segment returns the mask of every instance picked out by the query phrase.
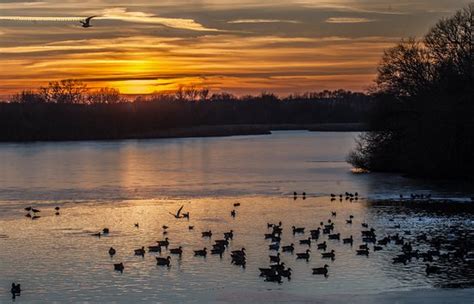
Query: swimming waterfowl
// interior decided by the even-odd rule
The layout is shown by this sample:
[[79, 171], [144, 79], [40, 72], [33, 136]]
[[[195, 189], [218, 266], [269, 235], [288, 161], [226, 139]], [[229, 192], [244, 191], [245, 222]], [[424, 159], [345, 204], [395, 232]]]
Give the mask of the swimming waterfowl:
[[328, 272], [328, 267], [330, 267], [326, 264], [322, 267], [316, 268], [312, 268], [312, 274], [315, 275], [322, 275], [326, 276]]
[[210, 230], [208, 231], [206, 231], [202, 232], [202, 237], [212, 237], [212, 231]]
[[231, 215], [234, 219], [236, 215], [236, 211], [234, 210], [231, 211]]
[[316, 240], [319, 239], [321, 229], [318, 226], [318, 228], [314, 230], [310, 230], [311, 238]]
[[123, 272], [124, 268], [124, 267], [123, 263], [117, 263], [119, 264], [114, 264], [114, 270], [117, 271]]
[[205, 248], [201, 250], [195, 250], [194, 253], [195, 256], [201, 256], [205, 257], [207, 254], [207, 249]]
[[368, 256], [369, 254], [369, 250], [367, 249], [358, 249], [357, 251], [356, 249], [357, 255], [364, 255]]
[[296, 256], [297, 254], [297, 259], [302, 259], [309, 260], [310, 256], [311, 249], [307, 249], [306, 252], [302, 253], [297, 253]]
[[352, 224], [352, 219], [348, 219], [350, 220], [346, 220], [347, 225], [348, 224]]
[[317, 248], [321, 250], [325, 250], [327, 249], [327, 245], [325, 240], [323, 243], [321, 243], [317, 244]]
[[236, 207], [240, 206], [240, 203], [234, 203], [233, 206]]
[[351, 244], [352, 246], [353, 242], [353, 237], [352, 235], [348, 238], [344, 238], [343, 241], [344, 244]]
[[157, 242], [159, 246], [168, 247], [169, 245], [169, 240], [167, 236], [165, 239], [166, 240], [157, 241]]
[[41, 212], [39, 209], [31, 208], [31, 210], [33, 213], [37, 213]]
[[111, 246], [108, 252], [111, 257], [115, 255], [116, 254], [116, 250], [112, 247]]
[[289, 279], [290, 280], [291, 278], [291, 274], [292, 270], [291, 268], [286, 268], [288, 269], [282, 269], [278, 271], [277, 271], [280, 276], [281, 274], [281, 276]]
[[240, 249], [242, 250], [235, 250], [230, 253], [233, 255], [239, 256], [238, 255], [242, 256], [246, 256], [246, 252], [245, 254], [246, 249], [244, 248]]
[[285, 267], [285, 263], [281, 262], [283, 263], [278, 263], [270, 265], [270, 268], [273, 269], [278, 272], [279, 271], [285, 270], [284, 269]]
[[169, 267], [170, 265], [171, 257], [169, 256], [165, 258], [160, 257], [156, 257], [157, 263], [157, 265], [162, 266], [167, 266]]
[[137, 255], [144, 256], [145, 252], [145, 248], [143, 247], [139, 249], [135, 249], [134, 251], [135, 255]]
[[194, 228], [194, 226], [188, 226], [189, 231], [190, 230], [193, 230]]
[[294, 226], [292, 226], [293, 234], [305, 233], [304, 232], [305, 228], [303, 227], [298, 227], [298, 228]]
[[159, 245], [155, 246], [148, 246], [149, 253], [150, 252], [157, 252], [161, 253], [161, 246]]
[[96, 233], [90, 234], [93, 236], [99, 237], [100, 238], [101, 236], [101, 232]]
[[269, 245], [269, 250], [273, 250], [278, 251], [280, 246], [279, 243], [274, 243]]
[[333, 250], [330, 251], [332, 252], [327, 252], [321, 253], [323, 259], [324, 258], [329, 258], [334, 259], [335, 257], [335, 251]]
[[280, 253], [277, 253], [277, 255], [271, 255], [269, 256], [270, 260], [270, 262], [276, 262], [276, 263], [280, 262]]
[[220, 245], [221, 246], [227, 246], [229, 245], [229, 241], [226, 239], [224, 240], [215, 240], [215, 243]]
[[11, 290], [10, 291], [12, 295], [12, 297], [14, 300], [16, 296], [20, 296], [21, 294], [21, 286], [20, 284], [16, 284], [13, 282], [11, 286]]
[[275, 269], [271, 268], [259, 268], [260, 274], [260, 276], [274, 275], [278, 272]]
[[164, 225], [161, 227], [165, 230], [167, 230], [169, 227], [165, 225]]
[[228, 231], [230, 232], [226, 232], [224, 233], [224, 237], [227, 239], [233, 239], [233, 230]]
[[338, 234], [330, 234], [328, 237], [328, 239], [333, 240], [340, 240], [340, 233], [336, 233]]
[[337, 196], [336, 195], [332, 193], [329, 195], [333, 198]]
[[361, 225], [363, 226], [361, 227], [368, 228], [368, 224], [366, 223], [362, 223]]
[[375, 251], [379, 251], [383, 250], [383, 247], [381, 246], [374, 245], [373, 249], [374, 253]]
[[225, 248], [223, 247], [213, 247], [215, 248], [211, 249], [211, 254], [215, 255], [217, 254], [221, 256], [221, 258], [224, 252], [225, 252]]
[[294, 249], [294, 245], [293, 243], [287, 246], [283, 246], [282, 249], [283, 252], [289, 252], [293, 253]]
[[139, 228], [139, 223], [135, 223], [134, 226], [135, 228]]
[[59, 211], [60, 209], [59, 205], [58, 207], [57, 205], [54, 209], [56, 210], [54, 211]]
[[280, 284], [282, 283], [282, 279], [281, 275], [277, 274], [273, 274], [275, 275], [266, 275], [265, 277], [265, 281], [270, 282], [276, 282]]
[[170, 249], [170, 253], [173, 254], [175, 254], [182, 255], [183, 251], [181, 246], [177, 247], [179, 248], [174, 248]]
[[190, 216], [190, 213], [188, 212], [184, 212], [186, 213], [183, 213], [182, 217], [185, 218], [189, 220]]
[[29, 207], [24, 208], [24, 210], [29, 212], [30, 210], [31, 212], [32, 208], [31, 206]]
[[331, 214], [333, 217], [336, 217], [337, 213], [338, 212], [332, 211]]
[[359, 246], [359, 249], [363, 250], [367, 250], [368, 248], [368, 244], [363, 244]]
[[109, 230], [110, 232], [109, 228], [103, 228], [102, 233], [105, 234], [109, 234]]
[[300, 245], [306, 245], [311, 246], [311, 238], [307, 238], [309, 239], [304, 239], [299, 241]]
[[33, 220], [35, 220], [41, 218], [41, 216], [39, 216], [35, 215], [30, 218]]

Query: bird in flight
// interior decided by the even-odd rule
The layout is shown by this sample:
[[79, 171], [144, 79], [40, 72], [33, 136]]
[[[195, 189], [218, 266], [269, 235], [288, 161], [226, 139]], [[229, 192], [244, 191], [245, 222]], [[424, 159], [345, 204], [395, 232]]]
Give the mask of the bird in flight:
[[90, 23], [91, 19], [95, 18], [97, 16], [91, 16], [89, 17], [88, 17], [84, 20], [80, 21], [80, 24], [81, 22], [83, 28], [88, 28], [93, 26]]
[[182, 218], [182, 216], [180, 214], [184, 206], [184, 205], [180, 207], [176, 214], [174, 214], [170, 212], [170, 214], [174, 216], [176, 218]]

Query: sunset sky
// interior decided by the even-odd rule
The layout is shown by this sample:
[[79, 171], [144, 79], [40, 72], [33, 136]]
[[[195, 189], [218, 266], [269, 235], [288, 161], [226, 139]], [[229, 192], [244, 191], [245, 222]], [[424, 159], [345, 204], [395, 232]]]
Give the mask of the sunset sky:
[[[395, 44], [402, 37], [422, 35], [438, 20], [467, 5], [469, 0], [241, 0], [145, 0], [123, 1], [101, 0], [65, 0], [11, 1], [0, 0], [0, 96], [5, 96], [23, 89], [33, 89], [52, 80], [71, 78], [84, 80], [92, 88], [106, 86], [117, 88], [124, 94], [141, 94], [173, 90], [180, 85], [202, 87], [242, 94], [270, 91], [280, 94], [338, 88], [365, 90], [371, 85], [377, 64], [384, 50]], [[90, 15], [97, 15], [90, 28], [81, 28], [79, 20]]]

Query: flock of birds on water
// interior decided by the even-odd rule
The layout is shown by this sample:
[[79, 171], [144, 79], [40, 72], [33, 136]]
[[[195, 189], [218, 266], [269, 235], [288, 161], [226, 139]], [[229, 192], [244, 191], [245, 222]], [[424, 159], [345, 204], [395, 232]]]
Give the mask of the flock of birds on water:
[[[455, 240], [448, 243], [447, 239], [439, 236], [428, 236], [425, 232], [413, 237], [410, 230], [401, 231], [394, 234], [378, 235], [376, 229], [362, 221], [360, 233], [362, 244], [358, 244], [355, 251], [356, 255], [368, 257], [378, 251], [385, 250], [387, 245], [392, 244], [399, 246], [399, 254], [392, 258], [392, 263], [405, 265], [415, 259], [422, 259], [425, 264], [426, 275], [439, 274], [448, 270], [433, 263], [439, 262], [459, 262], [474, 266], [474, 247], [473, 234], [463, 233]], [[331, 248], [335, 241], [353, 248], [355, 241], [354, 235], [343, 236], [335, 232], [337, 227], [334, 220], [337, 216], [337, 211], [331, 211], [330, 218], [309, 229], [302, 227], [291, 226], [292, 237], [303, 237], [294, 241], [301, 246], [307, 246], [307, 249], [297, 252], [294, 243], [288, 244], [282, 244], [283, 225], [281, 221], [277, 223], [267, 223], [263, 237], [268, 240], [269, 260], [269, 266], [259, 267], [260, 275], [265, 281], [282, 283], [284, 278], [291, 281], [292, 269], [282, 262], [282, 255], [294, 255], [296, 260], [309, 261], [313, 255], [319, 255], [323, 260], [336, 261], [336, 251]], [[170, 238], [166, 237], [147, 247], [143, 246], [134, 250], [134, 255], [144, 257], [147, 251], [151, 253], [160, 253], [155, 258], [158, 266], [171, 267], [173, 254], [180, 258], [185, 252], [182, 246], [170, 248]], [[222, 257], [229, 249], [230, 242], [234, 239], [234, 231], [230, 230], [223, 233], [222, 238], [215, 239], [211, 249], [206, 248], [193, 250], [192, 254], [197, 257], [205, 257], [209, 254]], [[231, 264], [245, 268], [247, 261], [246, 248], [230, 251]], [[330, 201], [340, 200], [353, 201], [359, 200], [359, 194], [346, 192], [342, 194], [330, 194]], [[312, 268], [312, 274], [328, 277], [331, 268], [327, 263], [316, 268]], [[25, 208], [26, 216], [32, 219], [38, 219], [41, 211], [30, 206]], [[175, 213], [169, 213], [177, 219], [190, 219], [190, 212], [183, 212], [184, 205]], [[21, 284], [12, 283], [11, 290], [13, 298], [21, 294]], [[123, 273], [125, 269], [124, 262], [112, 264], [114, 270]], [[91, 233], [96, 237], [107, 236], [110, 232], [110, 228], [103, 228], [101, 232]], [[423, 251], [415, 249], [413, 242], [428, 245], [429, 249]], [[412, 194], [411, 199], [429, 199], [432, 195]], [[212, 231], [201, 231], [201, 237], [211, 239], [214, 235]], [[234, 209], [230, 211], [230, 216], [235, 218], [237, 214], [236, 210], [241, 203], [233, 203]], [[354, 218], [352, 214], [345, 219], [345, 225], [352, 225]], [[117, 253], [117, 249], [112, 247], [107, 251], [111, 258]], [[167, 235], [168, 226], [163, 225], [163, 234]], [[60, 207], [54, 207], [55, 215], [59, 215]], [[390, 227], [394, 229], [401, 229], [400, 223]], [[302, 192], [301, 198], [306, 200], [306, 193]], [[298, 199], [298, 194], [294, 191], [293, 198]], [[188, 230], [194, 230], [194, 226], [189, 225]], [[139, 228], [139, 223], [134, 223], [135, 228]], [[166, 257], [160, 255], [167, 251]]]

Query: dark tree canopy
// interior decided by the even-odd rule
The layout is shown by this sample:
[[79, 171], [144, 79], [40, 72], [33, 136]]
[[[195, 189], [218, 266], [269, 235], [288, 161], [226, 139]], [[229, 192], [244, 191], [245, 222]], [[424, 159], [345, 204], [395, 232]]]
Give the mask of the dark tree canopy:
[[397, 171], [413, 175], [432, 177], [456, 177], [472, 179], [474, 167], [473, 149], [474, 145], [474, 89], [473, 76], [474, 64], [473, 60], [474, 52], [474, 5], [470, 5], [450, 18], [439, 21], [426, 35], [422, 40], [409, 39], [403, 40], [395, 47], [385, 52], [379, 67], [375, 90], [376, 103], [371, 119], [371, 132], [363, 134], [358, 140], [357, 147], [349, 156], [348, 161], [358, 167], [374, 171]]

